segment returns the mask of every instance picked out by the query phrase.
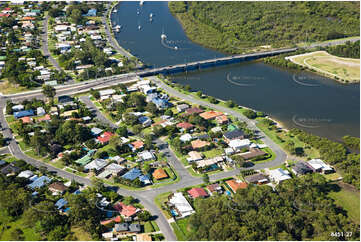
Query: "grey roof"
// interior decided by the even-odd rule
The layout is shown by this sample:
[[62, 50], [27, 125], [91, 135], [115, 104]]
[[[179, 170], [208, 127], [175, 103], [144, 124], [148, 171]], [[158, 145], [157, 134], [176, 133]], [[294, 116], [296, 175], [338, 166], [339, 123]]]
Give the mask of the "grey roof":
[[292, 168], [292, 170], [294, 170], [297, 174], [301, 174], [301, 175], [309, 173], [311, 173], [314, 171], [304, 162], [299, 162], [295, 164]]
[[224, 133], [224, 137], [228, 139], [233, 139], [238, 138], [244, 136], [244, 132], [238, 129], [235, 129], [235, 130]]
[[1, 169], [1, 173], [5, 175], [12, 173], [16, 173], [20, 172], [21, 169], [12, 164], [10, 164], [6, 166]]
[[134, 232], [140, 232], [141, 231], [141, 227], [140, 224], [130, 224], [129, 227], [129, 231]]
[[114, 228], [115, 230], [115, 231], [119, 232], [124, 231], [128, 231], [129, 227], [130, 226], [126, 223], [122, 223], [120, 224], [115, 224]]
[[249, 183], [254, 183], [268, 178], [263, 174], [259, 173], [257, 174], [256, 174], [249, 176], [245, 177], [245, 180]]

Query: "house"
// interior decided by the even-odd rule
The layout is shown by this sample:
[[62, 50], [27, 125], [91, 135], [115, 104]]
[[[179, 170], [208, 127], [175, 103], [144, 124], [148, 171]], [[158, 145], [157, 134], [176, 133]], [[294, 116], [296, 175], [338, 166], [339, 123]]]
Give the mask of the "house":
[[189, 163], [198, 161], [203, 159], [203, 157], [201, 153], [196, 151], [190, 151], [188, 154], [189, 158], [188, 156], [187, 160]]
[[58, 103], [60, 104], [64, 104], [62, 105], [69, 103], [71, 103], [75, 100], [70, 96], [66, 95], [62, 95], [58, 97]]
[[128, 225], [127, 223], [124, 223], [120, 224], [115, 224], [114, 230], [113, 230], [116, 234], [121, 235], [129, 235], [136, 234], [141, 232], [141, 225], [139, 224], [132, 224]]
[[158, 109], [162, 109], [167, 108], [170, 106], [170, 102], [169, 104], [168, 100], [156, 97], [157, 98], [153, 98], [152, 101], [157, 107]]
[[152, 237], [148, 234], [137, 234], [136, 237], [136, 241], [152, 241]]
[[15, 113], [16, 112], [20, 111], [24, 109], [24, 105], [19, 104], [14, 106], [13, 105], [12, 109]]
[[105, 167], [103, 172], [102, 172], [97, 176], [100, 178], [107, 178], [112, 175], [115, 176], [117, 176], [123, 173], [126, 169], [125, 167], [118, 164], [112, 163], [111, 164]]
[[225, 148], [224, 151], [226, 155], [231, 155], [235, 153], [233, 148], [227, 147], [229, 148]]
[[141, 125], [142, 124], [143, 127], [149, 127], [152, 123], [152, 121], [149, 117], [145, 116], [140, 116], [139, 118], [138, 116], [138, 121]]
[[192, 140], [193, 138], [190, 134], [186, 133], [187, 134], [182, 134], [184, 135], [180, 136], [180, 140], [183, 142], [187, 142]]
[[179, 123], [175, 126], [178, 128], [184, 130], [192, 129], [194, 126], [193, 124], [186, 122], [182, 122], [180, 123]]
[[169, 204], [173, 207], [176, 212], [176, 215], [182, 218], [186, 217], [196, 212], [194, 210], [187, 200], [183, 195], [181, 192], [176, 192], [178, 193], [175, 193], [169, 197]]
[[128, 217], [132, 217], [140, 210], [135, 207], [131, 205], [126, 205], [120, 201], [113, 206], [115, 210], [117, 210], [122, 216], [127, 218]]
[[24, 110], [16, 112], [14, 112], [14, 117], [17, 119], [28, 116], [34, 116], [34, 111], [31, 109], [27, 110]]
[[204, 198], [208, 196], [208, 193], [202, 188], [193, 188], [187, 191], [190, 196], [194, 199], [199, 197]]
[[183, 112], [190, 107], [188, 106], [190, 105], [184, 104], [179, 104], [181, 105], [177, 105], [176, 108], [178, 112]]
[[324, 174], [334, 173], [334, 169], [330, 166], [325, 163], [325, 162], [320, 159], [313, 159], [307, 162], [307, 163], [311, 169], [315, 172], [320, 172]]
[[140, 157], [142, 161], [146, 161], [155, 160], [156, 158], [153, 152], [147, 151], [143, 151], [139, 153], [138, 152], [138, 157]]
[[55, 205], [59, 211], [61, 209], [67, 204], [69, 203], [64, 199], [62, 198], [58, 200], [55, 204]]
[[132, 169], [123, 175], [122, 174], [122, 178], [133, 181], [134, 180], [143, 174], [142, 173], [138, 168], [134, 168]]
[[210, 142], [199, 140], [201, 139], [196, 139], [198, 140], [191, 141], [191, 144], [193, 149], [197, 149], [205, 147], [211, 144], [210, 143]]
[[233, 140], [236, 139], [241, 139], [241, 140], [245, 138], [245, 136], [244, 132], [238, 129], [236, 129], [232, 131], [229, 131], [223, 134], [223, 136], [226, 142], [228, 143]]
[[14, 175], [17, 173], [18, 173], [22, 170], [21, 169], [17, 167], [13, 164], [8, 164], [8, 165], [2, 168], [1, 171], [2, 174], [7, 176]]
[[65, 117], [63, 118], [68, 118], [72, 117], [73, 113], [78, 113], [78, 110], [68, 110], [70, 111], [66, 111], [61, 114], [61, 116]]
[[214, 119], [219, 116], [223, 115], [223, 113], [218, 111], [213, 111], [214, 110], [210, 111], [204, 112], [198, 115], [207, 120], [211, 120]]
[[101, 129], [96, 127], [92, 127], [94, 128], [91, 128], [91, 133], [95, 136], [101, 135], [100, 134], [104, 131]]
[[300, 162], [296, 163], [292, 168], [292, 172], [296, 175], [298, 176], [300, 175], [304, 175], [310, 173], [314, 172], [313, 171], [313, 169], [308, 165], [304, 162]]
[[235, 194], [238, 189], [243, 189], [247, 188], [248, 184], [239, 180], [231, 179], [233, 180], [230, 180], [226, 181], [226, 183], [231, 189]]
[[18, 175], [18, 177], [20, 177], [28, 179], [34, 175], [32, 171], [28, 170], [27, 170], [20, 172]]
[[129, 146], [132, 150], [133, 152], [140, 149], [144, 148], [144, 142], [139, 140], [137, 141], [135, 141], [129, 144]]
[[289, 172], [280, 168], [276, 168], [278, 169], [270, 170], [268, 171], [270, 179], [277, 184], [278, 184], [286, 180], [291, 179], [290, 175], [289, 177]]
[[108, 143], [112, 136], [114, 136], [114, 134], [110, 132], [107, 131], [105, 132], [101, 135], [97, 137], [97, 141], [101, 143], [101, 144], [105, 144]]
[[59, 182], [55, 182], [51, 184], [48, 187], [49, 190], [54, 194], [60, 194], [64, 193], [67, 189], [67, 188], [63, 183]]
[[168, 178], [168, 175], [164, 169], [160, 168], [159, 168], [155, 170], [154, 171], [152, 174], [153, 178], [157, 180], [162, 180], [160, 179]]
[[27, 116], [25, 117], [20, 118], [18, 119], [22, 121], [22, 123], [27, 124], [32, 122], [32, 118], [31, 118]]
[[227, 116], [225, 115], [222, 115], [218, 116], [215, 118], [217, 123], [221, 125], [226, 124], [230, 121], [229, 120]]
[[196, 161], [197, 167], [198, 168], [210, 167], [211, 166], [223, 161], [223, 157], [221, 156], [216, 156], [218, 157], [208, 158], [210, 159]]
[[223, 192], [223, 188], [217, 183], [213, 184], [211, 184], [207, 186], [208, 191], [212, 194], [212, 193], [216, 192], [217, 193], [221, 193]]
[[256, 174], [249, 176], [245, 177], [245, 181], [248, 183], [257, 184], [263, 184], [268, 183], [268, 179], [264, 174], [260, 173], [257, 174]]
[[104, 96], [108, 96], [113, 95], [116, 91], [113, 89], [106, 89], [104, 90], [100, 90], [99, 93], [101, 97]]
[[146, 184], [151, 184], [152, 182], [149, 176], [147, 175], [146, 175], [143, 174], [139, 176], [139, 179], [143, 184], [148, 185]]
[[102, 171], [102, 170], [106, 165], [107, 167], [108, 162], [107, 160], [101, 159], [97, 158], [99, 159], [96, 159], [84, 166], [84, 171], [89, 172], [87, 171], [95, 170], [96, 175], [97, 174]]
[[241, 150], [246, 148], [247, 149], [248, 149], [251, 143], [249, 139], [234, 139], [232, 140], [228, 143], [229, 147], [233, 149], [233, 150], [237, 152], [237, 151], [241, 151]]
[[262, 150], [261, 150], [257, 148], [250, 148], [249, 151], [241, 154], [239, 155], [241, 156], [246, 160], [248, 160], [258, 157], [266, 155], [267, 153]]
[[43, 187], [45, 184], [51, 182], [51, 179], [46, 176], [42, 176], [38, 178], [33, 181], [33, 182], [28, 185], [28, 187], [32, 189], [39, 188]]
[[37, 114], [37, 116], [42, 116], [46, 114], [44, 108], [42, 107], [38, 107], [36, 112]]
[[202, 109], [195, 107], [191, 107], [193, 108], [189, 108], [185, 110], [186, 114], [187, 115], [198, 114], [203, 112], [203, 109]]

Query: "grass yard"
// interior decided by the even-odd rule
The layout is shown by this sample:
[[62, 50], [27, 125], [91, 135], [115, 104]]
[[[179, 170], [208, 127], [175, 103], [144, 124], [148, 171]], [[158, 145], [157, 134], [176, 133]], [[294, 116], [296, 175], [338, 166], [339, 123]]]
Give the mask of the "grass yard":
[[179, 240], [183, 241], [188, 240], [189, 237], [191, 232], [192, 232], [190, 227], [189, 224], [189, 217], [181, 219], [180, 219], [175, 222], [171, 223], [172, 228], [173, 228], [177, 238], [177, 240]]
[[342, 188], [338, 191], [334, 191], [329, 193], [328, 195], [335, 200], [335, 203], [346, 210], [348, 215], [355, 223], [359, 224], [360, 222], [360, 196], [359, 192], [352, 188], [349, 188], [348, 185], [343, 185], [342, 183], [338, 183], [340, 188]]
[[77, 227], [72, 227], [71, 230], [71, 232], [73, 232], [75, 237], [76, 237], [78, 241], [89, 241], [93, 240], [90, 234], [82, 229], [83, 228]]
[[206, 159], [213, 158], [221, 155], [225, 152], [222, 151], [224, 150], [220, 148], [215, 148], [204, 152], [202, 152], [204, 155]]
[[155, 232], [155, 230], [152, 223], [150, 222], [152, 221], [148, 221], [143, 224], [144, 228], [144, 232], [147, 233]]
[[168, 200], [168, 196], [172, 193], [171, 192], [168, 192], [161, 194], [157, 196], [156, 197], [154, 200], [155, 204], [160, 208], [162, 212], [168, 220], [169, 218], [170, 220], [171, 216], [170, 213], [166, 210], [165, 210], [162, 208], [165, 201], [166, 202]]
[[359, 59], [345, 58], [335, 56], [331, 55], [325, 51], [317, 51], [309, 53], [293, 56], [288, 57], [291, 61], [295, 63], [309, 68], [323, 74], [337, 79], [344, 80], [348, 82], [360, 82], [360, 68]]
[[0, 89], [2, 94], [13, 94], [28, 91], [36, 89], [34, 88], [29, 88], [22, 86], [11, 83], [7, 81], [1, 81], [0, 84]]

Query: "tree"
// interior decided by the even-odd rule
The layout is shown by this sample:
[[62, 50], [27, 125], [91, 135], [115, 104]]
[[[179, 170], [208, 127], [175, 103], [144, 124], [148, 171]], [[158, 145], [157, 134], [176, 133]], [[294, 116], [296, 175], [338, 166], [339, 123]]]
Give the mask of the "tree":
[[153, 114], [156, 114], [158, 112], [158, 108], [157, 107], [153, 102], [150, 102], [146, 105], [145, 110]]
[[210, 180], [208, 174], [204, 174], [202, 178], [204, 183], [207, 184], [208, 184]]
[[257, 114], [252, 110], [248, 109], [243, 112], [243, 113], [247, 118], [251, 119], [255, 119], [257, 116]]
[[116, 131], [117, 134], [122, 137], [127, 137], [128, 135], [128, 131], [126, 126], [119, 126]]
[[82, 19], [82, 15], [81, 10], [77, 9], [73, 9], [71, 12], [70, 19], [71, 17], [72, 22], [74, 22], [76, 24], [80, 24]]
[[97, 90], [91, 89], [90, 92], [93, 97], [97, 99], [101, 98], [100, 97], [100, 92]]
[[56, 93], [56, 92], [55, 88], [49, 85], [43, 85], [43, 88], [42, 93], [48, 98], [53, 99], [55, 97]]
[[150, 212], [145, 210], [145, 211], [142, 212], [137, 215], [140, 220], [141, 221], [146, 222], [144, 221], [149, 221], [151, 217], [151, 216]]

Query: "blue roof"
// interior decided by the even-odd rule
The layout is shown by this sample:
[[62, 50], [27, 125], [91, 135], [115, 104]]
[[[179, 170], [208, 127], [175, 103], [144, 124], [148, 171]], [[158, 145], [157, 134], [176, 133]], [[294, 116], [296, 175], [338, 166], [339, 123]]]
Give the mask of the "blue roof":
[[70, 207], [68, 207], [64, 209], [64, 211], [66, 214], [69, 210], [70, 212]]
[[37, 196], [39, 193], [36, 191], [31, 194], [33, 196]]
[[141, 182], [145, 182], [150, 181], [150, 179], [148, 175], [141, 175], [140, 177], [139, 175], [139, 179]]
[[77, 191], [73, 192], [73, 194], [77, 195], [81, 193], [81, 191], [79, 190], [75, 190]]
[[46, 184], [47, 183], [51, 181], [51, 179], [46, 176], [42, 176], [40, 177], [35, 180], [30, 184], [28, 185], [31, 189], [40, 188]]
[[89, 9], [87, 14], [83, 15], [86, 16], [96, 16], [97, 10], [95, 9]]
[[123, 175], [122, 174], [122, 178], [133, 181], [134, 180], [143, 174], [141, 172], [138, 168], [133, 168], [133, 169], [129, 171]]
[[142, 116], [138, 118], [138, 121], [143, 124], [144, 123], [148, 121], [149, 119], [150, 121], [150, 118], [146, 116]]
[[169, 106], [168, 100], [164, 99], [163, 99], [156, 97], [157, 98], [153, 98], [152, 101], [157, 107], [161, 107], [164, 108]]
[[21, 118], [27, 116], [34, 116], [34, 111], [31, 109], [27, 110], [26, 110], [15, 112], [14, 113], [14, 117], [17, 118]]
[[8, 163], [3, 160], [0, 160], [0, 166], [5, 164]]
[[56, 209], [60, 209], [68, 203], [65, 199], [62, 198], [58, 200], [55, 204], [55, 206], [58, 208]]

